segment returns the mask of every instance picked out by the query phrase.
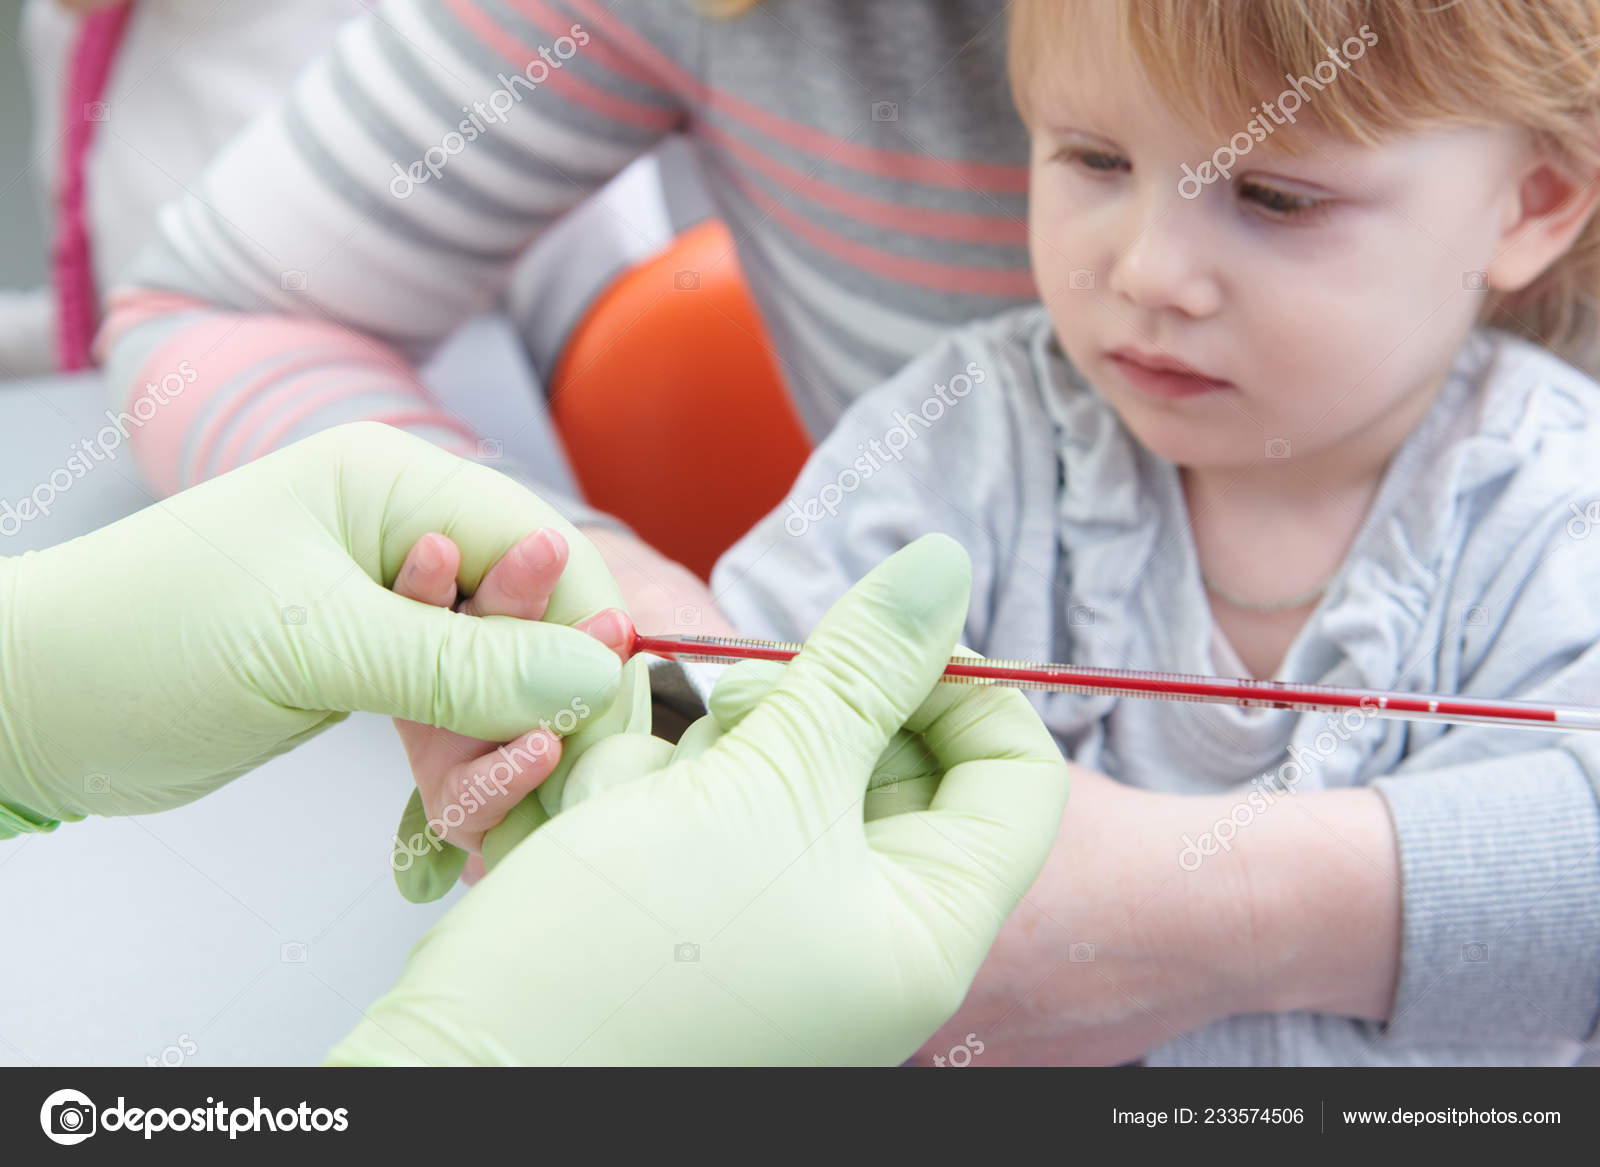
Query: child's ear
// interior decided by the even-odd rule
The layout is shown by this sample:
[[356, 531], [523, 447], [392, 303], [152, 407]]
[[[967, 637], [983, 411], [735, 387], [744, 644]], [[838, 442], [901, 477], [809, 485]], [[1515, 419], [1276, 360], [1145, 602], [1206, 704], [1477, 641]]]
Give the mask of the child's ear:
[[1498, 252], [1486, 271], [1488, 286], [1500, 292], [1518, 291], [1528, 285], [1570, 249], [1600, 202], [1600, 170], [1580, 171], [1575, 165], [1540, 154], [1529, 161], [1518, 185]]

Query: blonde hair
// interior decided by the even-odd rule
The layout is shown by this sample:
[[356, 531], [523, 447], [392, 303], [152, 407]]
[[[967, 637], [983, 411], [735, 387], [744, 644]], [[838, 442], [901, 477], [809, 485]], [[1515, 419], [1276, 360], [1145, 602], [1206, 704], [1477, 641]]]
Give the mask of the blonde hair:
[[[1447, 126], [1502, 124], [1521, 126], [1579, 175], [1600, 165], [1596, 125], [1600, 107], [1600, 0], [1117, 0], [1115, 32], [1169, 105], [1223, 142], [1264, 97], [1263, 79], [1276, 90], [1278, 78], [1308, 76], [1349, 38], [1370, 29], [1363, 54], [1305, 106], [1318, 125], [1346, 140], [1371, 145], [1397, 134]], [[1600, 218], [1592, 217], [1568, 251], [1520, 293], [1489, 295], [1479, 320], [1539, 342], [1592, 374], [1600, 374]], [[1075, 5], [1053, 0], [1014, 0], [1010, 38], [1013, 97], [1025, 120], [1051, 54], [1072, 33]], [[1291, 132], [1285, 130], [1285, 149], [1295, 149]]]

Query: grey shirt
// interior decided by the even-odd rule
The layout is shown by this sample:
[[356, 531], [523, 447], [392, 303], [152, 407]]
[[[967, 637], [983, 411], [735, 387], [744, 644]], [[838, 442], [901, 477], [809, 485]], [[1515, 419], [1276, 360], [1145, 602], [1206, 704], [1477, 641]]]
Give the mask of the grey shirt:
[[[1245, 1015], [1214, 1023], [1151, 1052], [1150, 1064], [1565, 1064], [1594, 1059], [1600, 988], [1600, 741], [1578, 734], [1051, 693], [1030, 695], [1068, 758], [1140, 788], [1180, 793], [1257, 792], [1373, 785], [1386, 800], [1399, 834], [1404, 910], [1402, 967], [1394, 1013], [1386, 1025], [1315, 1013]], [[927, 531], [958, 538], [972, 557], [974, 588], [964, 642], [984, 656], [1240, 676], [1209, 612], [1176, 468], [1137, 445], [1105, 402], [1065, 360], [1042, 309], [1031, 307], [962, 329], [853, 406], [806, 466], [788, 498], [718, 563], [711, 587], [742, 634], [800, 640], [842, 591], [888, 554]], [[1278, 680], [1594, 704], [1600, 691], [1600, 502], [1593, 476], [1600, 459], [1600, 386], [1545, 351], [1494, 331], [1470, 336], [1434, 406], [1393, 459], [1370, 512], [1336, 578], [1288, 651]], [[1174, 866], [1194, 862], [1174, 839]]]

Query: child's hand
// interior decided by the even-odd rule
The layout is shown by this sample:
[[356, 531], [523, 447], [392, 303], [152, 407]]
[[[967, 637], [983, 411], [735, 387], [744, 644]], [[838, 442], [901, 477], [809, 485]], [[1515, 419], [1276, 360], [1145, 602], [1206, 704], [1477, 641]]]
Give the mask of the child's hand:
[[[492, 767], [506, 768], [496, 744], [420, 723], [394, 719], [429, 820], [448, 824], [443, 839], [470, 853], [462, 880], [470, 885], [483, 875], [481, 849], [484, 833], [501, 822], [508, 811], [549, 776], [561, 757], [561, 739], [547, 730], [535, 729], [507, 744], [511, 757], [531, 756], [502, 787], [487, 778]], [[478, 590], [458, 606], [461, 612], [479, 616], [508, 616], [534, 620], [542, 618], [569, 556], [566, 541], [556, 531], [546, 528], [535, 531], [507, 552], [485, 575]], [[443, 608], [456, 605], [460, 550], [446, 535], [431, 533], [414, 543], [394, 584], [395, 593]], [[577, 625], [625, 657], [631, 638], [631, 625], [624, 613], [611, 608]], [[453, 806], [461, 809], [447, 818], [444, 812]]]

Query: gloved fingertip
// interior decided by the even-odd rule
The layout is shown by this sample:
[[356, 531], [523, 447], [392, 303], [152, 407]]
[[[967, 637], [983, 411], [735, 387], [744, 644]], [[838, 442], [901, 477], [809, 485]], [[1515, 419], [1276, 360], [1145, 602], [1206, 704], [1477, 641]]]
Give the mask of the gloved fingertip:
[[609, 708], [620, 693], [624, 664], [614, 648], [581, 630], [532, 621], [516, 621], [529, 639], [531, 651], [524, 659], [525, 690], [545, 704], [554, 699], [558, 706], [575, 704], [579, 698], [594, 705], [596, 712]]
[[445, 896], [456, 883], [467, 858], [467, 852], [429, 836], [420, 855], [415, 850], [402, 854], [403, 843], [397, 843], [394, 858], [394, 875], [397, 888], [405, 899], [416, 904], [430, 903]]
[[970, 557], [959, 542], [943, 533], [933, 533], [921, 537], [881, 564], [888, 585], [906, 584], [895, 589], [895, 595], [907, 616], [918, 623], [957, 612], [964, 623], [971, 588], [972, 572]]

